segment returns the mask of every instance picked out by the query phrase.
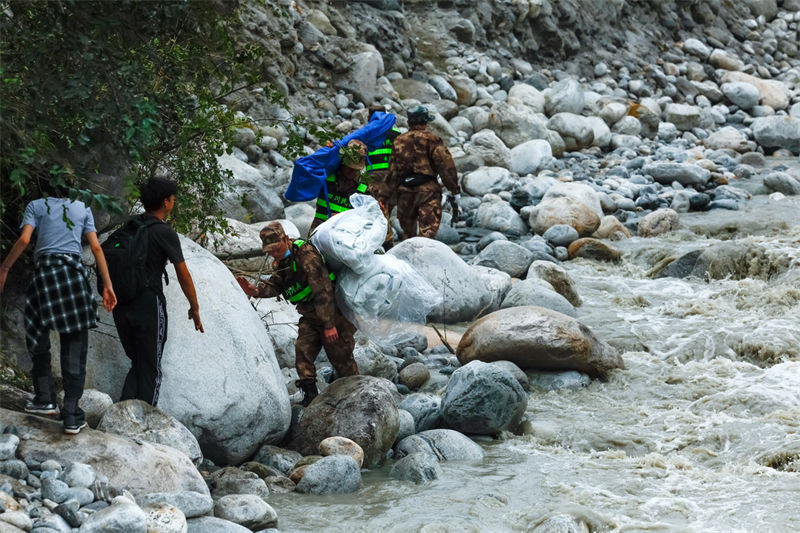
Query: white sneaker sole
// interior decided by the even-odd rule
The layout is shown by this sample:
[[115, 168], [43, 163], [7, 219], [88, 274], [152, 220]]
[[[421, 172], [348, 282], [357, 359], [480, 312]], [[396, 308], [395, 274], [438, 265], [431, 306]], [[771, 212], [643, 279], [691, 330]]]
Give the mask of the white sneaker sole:
[[71, 427], [69, 428], [65, 426], [64, 428], [64, 432], [65, 434], [74, 435], [79, 433], [83, 428], [87, 427], [87, 423], [83, 422], [82, 424], [76, 427]]

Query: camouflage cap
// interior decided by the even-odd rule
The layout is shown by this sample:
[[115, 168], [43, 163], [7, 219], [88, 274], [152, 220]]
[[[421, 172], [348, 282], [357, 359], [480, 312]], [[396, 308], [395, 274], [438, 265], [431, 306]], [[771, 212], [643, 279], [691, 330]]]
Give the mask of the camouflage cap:
[[272, 221], [260, 230], [260, 237], [262, 241], [262, 251], [267, 252], [274, 247], [274, 245], [279, 244], [283, 241], [286, 235], [280, 222]]

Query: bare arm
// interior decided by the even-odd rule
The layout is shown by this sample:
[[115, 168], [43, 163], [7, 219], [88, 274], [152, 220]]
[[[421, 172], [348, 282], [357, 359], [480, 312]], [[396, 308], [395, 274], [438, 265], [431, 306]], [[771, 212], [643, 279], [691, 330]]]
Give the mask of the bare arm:
[[96, 232], [92, 231], [85, 234], [95, 259], [98, 270], [98, 274], [101, 278], [103, 282], [103, 305], [107, 311], [111, 311], [115, 306], [118, 301], [114, 292], [106, 261], [101, 247]]
[[34, 229], [33, 225], [25, 224], [23, 228], [20, 236], [11, 249], [0, 267], [0, 293], [2, 292], [9, 272], [11, 268], [30, 243]]
[[199, 306], [193, 281], [190, 273], [186, 265], [185, 261], [174, 264], [177, 278], [183, 292], [190, 304], [190, 308], [188, 312], [188, 318], [194, 321], [195, 329], [203, 334], [204, 330], [199, 313]]

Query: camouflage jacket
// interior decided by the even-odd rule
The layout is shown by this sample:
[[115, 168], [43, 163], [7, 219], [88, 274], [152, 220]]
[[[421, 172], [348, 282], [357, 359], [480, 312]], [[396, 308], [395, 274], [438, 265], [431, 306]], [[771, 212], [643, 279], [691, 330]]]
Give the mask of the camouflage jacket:
[[294, 287], [309, 287], [311, 291], [310, 297], [295, 303], [298, 312], [305, 317], [321, 323], [327, 329], [335, 326], [336, 307], [333, 284], [330, 278], [329, 272], [318, 251], [309, 243], [299, 246], [293, 242], [288, 256], [278, 262], [276, 269], [269, 279], [258, 284], [259, 297], [265, 298], [280, 296], [288, 297], [286, 293]]
[[411, 130], [398, 136], [393, 142], [392, 157], [386, 182], [391, 191], [395, 191], [401, 184], [401, 179], [412, 174], [417, 174], [435, 177], [439, 175], [447, 189], [456, 194], [460, 193], [457, 171], [451, 155], [441, 138], [423, 127], [413, 126]]

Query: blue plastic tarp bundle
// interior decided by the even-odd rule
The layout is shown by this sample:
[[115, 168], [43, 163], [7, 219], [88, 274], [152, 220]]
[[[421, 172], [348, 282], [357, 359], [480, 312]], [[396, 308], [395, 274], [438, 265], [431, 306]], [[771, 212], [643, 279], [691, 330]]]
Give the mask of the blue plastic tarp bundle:
[[379, 148], [384, 142], [388, 133], [395, 124], [396, 118], [392, 113], [375, 112], [367, 124], [339, 140], [334, 141], [334, 146], [321, 148], [312, 154], [299, 158], [295, 163], [291, 180], [285, 194], [287, 200], [297, 202], [312, 200], [319, 196], [320, 191], [324, 191], [324, 198], [328, 197], [326, 178], [337, 170], [342, 162], [339, 153], [340, 148], [345, 147], [349, 141], [356, 139], [365, 143], [369, 152]]

